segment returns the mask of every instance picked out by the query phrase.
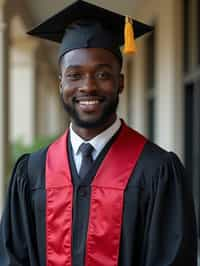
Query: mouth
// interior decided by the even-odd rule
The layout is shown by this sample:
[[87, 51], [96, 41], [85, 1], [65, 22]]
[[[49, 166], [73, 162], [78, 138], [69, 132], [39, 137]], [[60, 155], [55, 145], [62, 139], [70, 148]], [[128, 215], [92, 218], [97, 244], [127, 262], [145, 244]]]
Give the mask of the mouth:
[[100, 101], [98, 100], [91, 100], [87, 101], [79, 101], [79, 104], [82, 105], [95, 105], [100, 103]]
[[98, 111], [98, 110], [100, 106], [103, 101], [103, 97], [79, 97], [81, 98], [76, 98], [75, 103], [76, 101], [76, 103], [82, 111], [87, 112], [94, 112]]

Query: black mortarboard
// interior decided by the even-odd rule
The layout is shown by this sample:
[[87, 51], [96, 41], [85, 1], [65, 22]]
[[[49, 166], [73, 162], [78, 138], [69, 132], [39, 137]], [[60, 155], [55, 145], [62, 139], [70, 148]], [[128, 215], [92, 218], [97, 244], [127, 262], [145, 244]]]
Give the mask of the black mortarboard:
[[[124, 45], [124, 30], [125, 20], [128, 25], [125, 30], [126, 34], [128, 32], [129, 36], [125, 38], [129, 41], [135, 35], [136, 38], [152, 30], [152, 27], [146, 25], [135, 20], [133, 20], [124, 16], [84, 1], [78, 0], [61, 11], [48, 19], [35, 28], [28, 32], [28, 34], [41, 38], [60, 43], [59, 58], [67, 52], [71, 50], [82, 48], [104, 48], [109, 50], [112, 52], [121, 60], [120, 46]], [[134, 33], [129, 26], [133, 23], [134, 27]]]

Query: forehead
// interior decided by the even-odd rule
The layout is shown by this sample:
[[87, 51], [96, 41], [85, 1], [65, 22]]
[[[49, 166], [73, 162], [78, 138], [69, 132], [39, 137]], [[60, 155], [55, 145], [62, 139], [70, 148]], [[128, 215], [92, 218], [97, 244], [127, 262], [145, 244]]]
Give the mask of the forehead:
[[111, 52], [105, 49], [101, 48], [83, 48], [79, 49], [76, 49], [69, 52], [64, 55], [61, 60], [61, 66], [62, 68], [66, 68], [76, 66], [84, 67], [88, 66], [103, 65], [108, 65], [114, 68], [115, 68], [119, 67], [119, 63], [118, 60], [115, 55]]

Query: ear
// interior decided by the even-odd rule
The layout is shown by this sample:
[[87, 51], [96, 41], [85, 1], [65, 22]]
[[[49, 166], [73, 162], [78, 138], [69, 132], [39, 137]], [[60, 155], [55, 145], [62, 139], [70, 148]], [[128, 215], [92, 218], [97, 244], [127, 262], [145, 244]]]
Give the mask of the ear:
[[62, 86], [61, 81], [59, 85], [59, 91], [61, 95], [62, 93]]
[[124, 76], [121, 72], [120, 74], [119, 81], [119, 93], [122, 93], [124, 89]]
[[60, 74], [59, 76], [59, 89], [60, 95], [62, 92], [62, 78]]

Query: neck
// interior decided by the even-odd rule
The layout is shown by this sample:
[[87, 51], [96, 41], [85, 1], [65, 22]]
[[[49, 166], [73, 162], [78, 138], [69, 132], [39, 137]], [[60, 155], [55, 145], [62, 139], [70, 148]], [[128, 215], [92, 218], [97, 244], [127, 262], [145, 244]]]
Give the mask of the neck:
[[111, 126], [115, 121], [116, 119], [116, 114], [113, 118], [103, 125], [98, 126], [100, 127], [90, 128], [85, 128], [77, 126], [72, 120], [72, 128], [76, 134], [80, 136], [83, 139], [87, 141], [95, 137]]

